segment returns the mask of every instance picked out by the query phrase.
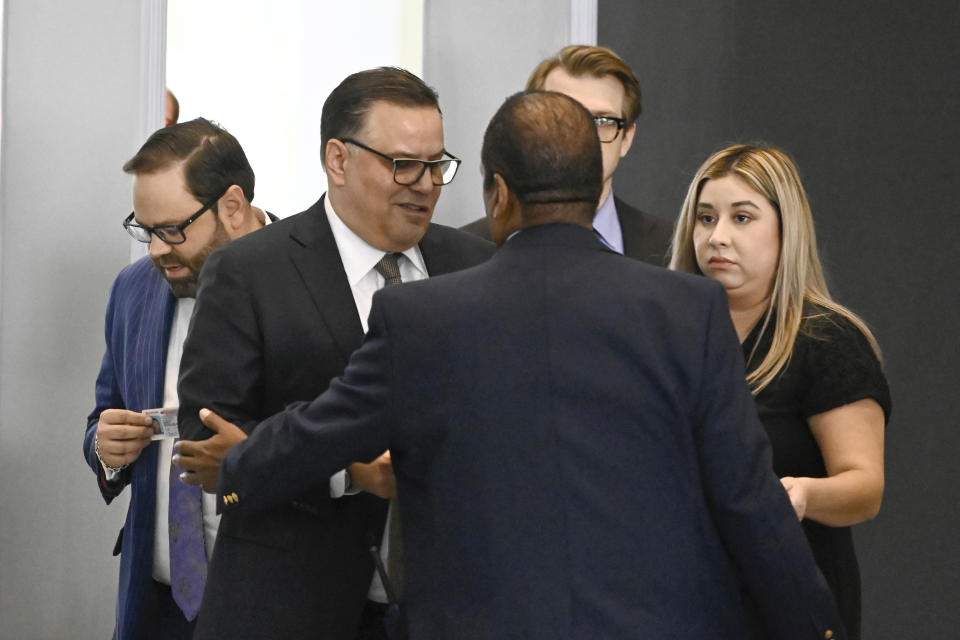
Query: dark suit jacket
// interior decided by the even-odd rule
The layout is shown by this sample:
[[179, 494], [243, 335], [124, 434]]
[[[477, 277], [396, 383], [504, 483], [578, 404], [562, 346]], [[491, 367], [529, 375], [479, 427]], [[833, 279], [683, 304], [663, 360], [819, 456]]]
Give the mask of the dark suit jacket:
[[[253, 236], [239, 239], [211, 254], [202, 271], [196, 305], [182, 360], [179, 386], [181, 435], [192, 440], [210, 436], [198, 419], [198, 409], [208, 407], [248, 429], [294, 401], [314, 398], [340, 373], [363, 338], [362, 326], [321, 199], [307, 211], [269, 226]], [[367, 493], [331, 500], [327, 478], [317, 477], [289, 500], [266, 513], [226, 513], [222, 518], [196, 630], [196, 638], [353, 638], [374, 570], [368, 546], [380, 543], [388, 503]], [[493, 254], [493, 245], [456, 230], [432, 224], [419, 246], [431, 276], [478, 264]]]
[[131, 493], [125, 524], [114, 548], [114, 554], [121, 553], [115, 635], [118, 640], [133, 640], [148, 636], [156, 626], [156, 618], [150, 606], [156, 505], [157, 443], [151, 443], [134, 463], [122, 471], [118, 482], [108, 483], [95, 451], [94, 444], [100, 414], [106, 409], [117, 408], [139, 411], [162, 406], [167, 349], [175, 303], [169, 286], [148, 258], [144, 257], [122, 270], [113, 284], [107, 309], [105, 327], [106, 347], [95, 389], [95, 409], [89, 414], [83, 446], [85, 458], [96, 475], [101, 493], [108, 504], [129, 484]]
[[624, 245], [624, 255], [636, 259], [659, 266], [666, 266], [668, 253], [673, 231], [673, 225], [670, 221], [641, 211], [614, 196], [614, 200], [622, 232]]
[[771, 452], [744, 380], [743, 361], [722, 288], [711, 280], [654, 268], [609, 252], [589, 230], [570, 225], [550, 225], [523, 230], [484, 265], [455, 274], [377, 292], [366, 340], [328, 392], [311, 403], [298, 403], [261, 424], [251, 438], [228, 453], [221, 468], [220, 497], [229, 496], [224, 514], [251, 512], [282, 502], [351, 459], [371, 459], [389, 444], [397, 474], [405, 540], [406, 595], [412, 639], [644, 638], [723, 639], [750, 637], [741, 594], [744, 586], [756, 601], [769, 637], [781, 640], [824, 638], [828, 629], [842, 637], [838, 615], [781, 484], [771, 471]]
[[[624, 254], [629, 257], [659, 266], [666, 266], [669, 247], [672, 238], [673, 224], [660, 217], [643, 212], [631, 206], [614, 195], [614, 200], [623, 238]], [[461, 229], [488, 240], [492, 240], [486, 216], [462, 226]]]

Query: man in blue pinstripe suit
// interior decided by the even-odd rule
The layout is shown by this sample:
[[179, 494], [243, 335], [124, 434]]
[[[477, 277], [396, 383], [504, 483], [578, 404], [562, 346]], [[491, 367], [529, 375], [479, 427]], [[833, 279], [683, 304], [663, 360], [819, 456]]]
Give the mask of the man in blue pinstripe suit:
[[113, 552], [121, 555], [115, 638], [190, 638], [205, 574], [205, 557], [212, 549], [218, 521], [211, 497], [194, 494], [197, 518], [191, 522], [199, 567], [192, 587], [171, 588], [171, 574], [175, 572], [168, 525], [174, 508], [183, 503], [179, 482], [170, 487], [171, 438], [153, 440], [152, 418], [141, 412], [146, 409], [177, 406], [176, 383], [182, 344], [193, 306], [198, 274], [207, 256], [220, 245], [259, 228], [267, 222], [266, 213], [252, 206], [254, 174], [241, 147], [232, 134], [202, 118], [156, 131], [123, 169], [133, 175], [134, 210], [123, 224], [133, 238], [149, 244], [149, 255], [124, 268], [113, 284], [106, 314], [106, 349], [96, 384], [96, 406], [89, 416], [83, 446], [85, 458], [96, 475], [102, 496], [108, 504], [130, 484], [131, 496], [126, 521]]

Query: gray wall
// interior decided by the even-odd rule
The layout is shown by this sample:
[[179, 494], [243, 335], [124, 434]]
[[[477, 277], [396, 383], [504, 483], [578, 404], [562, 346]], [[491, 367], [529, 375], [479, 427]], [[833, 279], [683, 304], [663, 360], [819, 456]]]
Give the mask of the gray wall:
[[525, 2], [510, 0], [491, 0], [483, 2], [460, 0], [424, 0], [424, 80], [438, 91], [444, 116], [445, 142], [449, 151], [464, 160], [455, 181], [444, 189], [433, 218], [436, 222], [457, 226], [484, 216], [479, 161], [483, 133], [491, 117], [507, 96], [523, 89], [530, 72], [538, 62], [569, 43], [570, 23], [570, 3], [557, 0], [532, 0]]
[[78, 3], [49, 0], [6, 0], [5, 58], [0, 207], [0, 487], [0, 638], [107, 638], [111, 633], [118, 563], [110, 554], [125, 511], [125, 503], [105, 507], [80, 451], [86, 416], [92, 408], [93, 384], [103, 348], [103, 314], [110, 282], [128, 258], [129, 244], [119, 225], [130, 206], [129, 179], [118, 169], [139, 145], [139, 3], [95, 0]]
[[834, 294], [868, 320], [882, 344], [894, 402], [887, 438], [887, 492], [880, 517], [855, 528], [864, 588], [864, 639], [955, 637], [960, 624], [960, 552], [956, 540], [960, 511], [954, 489], [960, 440], [956, 407], [960, 342], [955, 335], [960, 311], [956, 267], [960, 229], [953, 207], [958, 174], [960, 70], [960, 5], [952, 1], [914, 3], [757, 0], [674, 2], [670, 0], [599, 0], [598, 42], [619, 51], [637, 71], [644, 93], [644, 109], [633, 151], [616, 174], [615, 189], [625, 199], [663, 217], [675, 218], [690, 178], [709, 153], [730, 141], [764, 139], [787, 149], [797, 160], [811, 197], [821, 246]]

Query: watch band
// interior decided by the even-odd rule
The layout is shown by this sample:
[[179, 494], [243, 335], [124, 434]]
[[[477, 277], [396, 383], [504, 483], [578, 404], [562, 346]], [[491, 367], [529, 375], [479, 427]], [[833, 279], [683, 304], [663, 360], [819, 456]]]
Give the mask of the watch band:
[[129, 466], [129, 463], [118, 466], [113, 466], [105, 462], [101, 454], [98, 435], [95, 435], [95, 453], [98, 459], [105, 469], [115, 473], [119, 472]]

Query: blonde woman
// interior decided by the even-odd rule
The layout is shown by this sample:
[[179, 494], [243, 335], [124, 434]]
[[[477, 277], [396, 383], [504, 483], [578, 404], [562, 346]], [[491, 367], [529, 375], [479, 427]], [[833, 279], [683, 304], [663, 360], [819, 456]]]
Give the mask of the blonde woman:
[[775, 472], [781, 479], [807, 535], [819, 565], [835, 595], [851, 639], [860, 637], [860, 594], [859, 575], [850, 526], [873, 518], [880, 508], [884, 486], [884, 430], [890, 410], [890, 397], [875, 338], [860, 318], [830, 298], [819, 257], [810, 207], [794, 163], [783, 151], [768, 147], [736, 145], [715, 153], [700, 168], [690, 186], [674, 234], [671, 268], [709, 276], [722, 284], [728, 293], [731, 317], [743, 347], [750, 385], [773, 448]]

